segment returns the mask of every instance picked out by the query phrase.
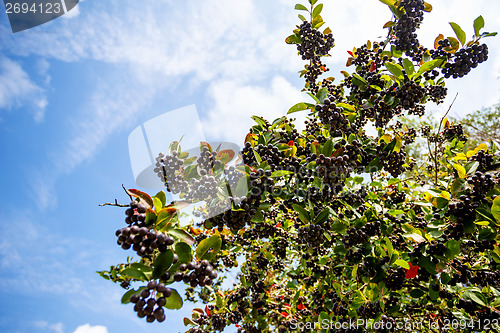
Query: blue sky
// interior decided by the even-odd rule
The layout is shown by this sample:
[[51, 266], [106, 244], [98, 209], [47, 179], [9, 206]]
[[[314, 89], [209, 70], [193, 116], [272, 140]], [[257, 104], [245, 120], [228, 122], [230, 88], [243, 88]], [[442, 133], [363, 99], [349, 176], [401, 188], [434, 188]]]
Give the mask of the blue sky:
[[[136, 317], [131, 306], [120, 305], [122, 288], [100, 278], [95, 272], [123, 261], [129, 253], [117, 247], [114, 232], [123, 225], [123, 210], [98, 204], [116, 199], [127, 202], [120, 185], [135, 187], [128, 155], [127, 138], [132, 129], [149, 119], [173, 109], [192, 104], [197, 106], [207, 138], [241, 143], [251, 122], [251, 114], [263, 115], [269, 119], [285, 114], [291, 105], [308, 98], [300, 92], [301, 82], [295, 73], [303, 66], [294, 49], [283, 42], [298, 20], [291, 1], [227, 0], [195, 2], [110, 0], [104, 1], [84, 0], [70, 14], [31, 30], [12, 34], [2, 5], [0, 13], [0, 140], [2, 177], [0, 183], [0, 332], [102, 333], [109, 332], [183, 332], [182, 318], [190, 311], [171, 311], [162, 325], [150, 325]], [[337, 46], [328, 62], [332, 76], [340, 77], [347, 55], [346, 51], [384, 33], [381, 26], [391, 18], [388, 9], [376, 0], [325, 1], [324, 18], [333, 31]], [[450, 95], [460, 94], [451, 114], [460, 115], [499, 102], [500, 38], [489, 38], [490, 60], [475, 70], [467, 78], [449, 83]], [[435, 10], [424, 19], [421, 40], [429, 42], [438, 34], [453, 35], [447, 21], [458, 22], [470, 36], [474, 19], [482, 13], [486, 22], [486, 31], [500, 31], [500, 2], [481, 0], [476, 1], [456, 0], [451, 8], [448, 1], [432, 1]], [[438, 117], [449, 106], [450, 99], [443, 106], [429, 108]]]

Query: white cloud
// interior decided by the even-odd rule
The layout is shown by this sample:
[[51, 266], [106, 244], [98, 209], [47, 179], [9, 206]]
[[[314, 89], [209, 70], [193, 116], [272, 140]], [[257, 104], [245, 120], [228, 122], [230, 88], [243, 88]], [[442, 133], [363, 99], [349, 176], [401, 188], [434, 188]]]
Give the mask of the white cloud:
[[297, 88], [293, 87], [285, 78], [277, 76], [273, 78], [269, 84], [261, 82], [256, 85], [247, 85], [237, 81], [231, 80], [223, 80], [213, 83], [208, 93], [209, 98], [213, 100], [213, 106], [208, 110], [206, 119], [202, 119], [206, 136], [212, 139], [221, 139], [241, 145], [246, 134], [251, 126], [256, 123], [250, 118], [253, 115], [262, 116], [267, 120], [272, 121], [276, 118], [283, 116], [290, 106], [301, 101], [304, 97]]
[[43, 120], [47, 104], [43, 89], [37, 85], [30, 79], [29, 75], [25, 72], [20, 64], [4, 56], [0, 56], [0, 109], [8, 109], [17, 108], [28, 103], [34, 114], [34, 119], [37, 123]]
[[44, 321], [38, 321], [34, 323], [34, 326], [37, 328], [46, 329], [56, 333], [63, 333], [64, 331], [64, 327], [63, 323], [60, 322], [55, 324], [49, 324], [48, 322]]
[[108, 331], [106, 327], [104, 326], [90, 326], [89, 324], [85, 324], [85, 325], [80, 326], [72, 333], [108, 333]]

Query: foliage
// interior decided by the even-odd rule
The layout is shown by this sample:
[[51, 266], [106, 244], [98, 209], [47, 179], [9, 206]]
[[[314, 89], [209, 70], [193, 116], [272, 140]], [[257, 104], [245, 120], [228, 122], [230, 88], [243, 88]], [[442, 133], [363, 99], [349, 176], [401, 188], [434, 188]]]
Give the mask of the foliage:
[[499, 103], [491, 107], [478, 110], [467, 115], [459, 120], [463, 124], [465, 133], [469, 138], [469, 140], [473, 140], [472, 144], [475, 145], [482, 143], [486, 143], [491, 140], [494, 144], [499, 145], [500, 143], [500, 103]]
[[[190, 156], [177, 142], [172, 144], [168, 156], [158, 155], [156, 171], [171, 192], [180, 196], [183, 202], [167, 203], [163, 191], [154, 196], [135, 190], [126, 192], [134, 199], [126, 212], [129, 226], [117, 231], [118, 243], [125, 249], [132, 248], [140, 258], [99, 273], [127, 289], [133, 284], [139, 286], [126, 292], [122, 301], [135, 303], [134, 310], [148, 321], [165, 320], [163, 308], [178, 309], [183, 303], [175, 289], [166, 286], [188, 283], [187, 300], [195, 300], [196, 292], [206, 305], [184, 321], [192, 333], [220, 331], [234, 323], [240, 332], [377, 331], [488, 331], [498, 325], [500, 298], [500, 249], [496, 243], [500, 219], [499, 174], [488, 172], [495, 161], [496, 146], [483, 144], [467, 150], [463, 128], [443, 117], [435, 128], [391, 125], [399, 116], [424, 116], [426, 103], [440, 103], [446, 95], [445, 78], [460, 78], [487, 58], [487, 47], [479, 41], [492, 34], [479, 32], [485, 26], [481, 16], [474, 23], [474, 37], [467, 43], [465, 32], [456, 23], [450, 24], [457, 38], [439, 35], [432, 50], [420, 45], [415, 33], [430, 5], [421, 1], [383, 0], [395, 17], [385, 25], [389, 32], [385, 41], [369, 42], [349, 52], [348, 64], [353, 72], [343, 72], [343, 80], [335, 85], [332, 78], [318, 79], [328, 69], [322, 61], [334, 45], [331, 29], [317, 30], [325, 24], [320, 16], [324, 5], [309, 0], [309, 6], [296, 5], [301, 23], [285, 41], [296, 46], [299, 54], [308, 63], [300, 73], [306, 80], [304, 89], [313, 100], [292, 106], [288, 113], [308, 111], [306, 130], [298, 132], [291, 118], [282, 117], [270, 122], [254, 115], [255, 124], [245, 138], [245, 146], [234, 165], [229, 163], [228, 152], [219, 152], [206, 143], [201, 144], [199, 156]], [[412, 145], [417, 131], [421, 132], [427, 147], [427, 158], [417, 163], [406, 155], [406, 147]], [[198, 211], [201, 221], [182, 227], [178, 219], [183, 207], [201, 200], [206, 203]], [[221, 286], [227, 270], [238, 271], [237, 283], [228, 289]], [[376, 126], [376, 136], [366, 134], [367, 123]]]

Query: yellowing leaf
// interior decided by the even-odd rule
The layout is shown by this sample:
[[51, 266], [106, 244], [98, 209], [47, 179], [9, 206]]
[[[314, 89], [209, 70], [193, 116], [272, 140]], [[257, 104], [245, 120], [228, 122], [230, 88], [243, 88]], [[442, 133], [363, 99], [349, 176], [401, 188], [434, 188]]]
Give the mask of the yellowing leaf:
[[427, 192], [425, 192], [424, 195], [424, 199], [427, 201], [431, 201], [433, 196], [429, 193]]
[[458, 164], [453, 164], [453, 166], [457, 171], [460, 178], [465, 178], [467, 173], [464, 167]]
[[476, 154], [477, 153], [473, 150], [469, 150], [466, 155], [467, 155], [468, 158], [470, 158]]
[[378, 142], [379, 144], [381, 141], [385, 141], [387, 144], [391, 142], [392, 140], [392, 136], [390, 134], [386, 134], [381, 137], [380, 138]]
[[398, 135], [396, 135], [396, 144], [394, 148], [394, 152], [395, 151], [399, 153], [402, 147], [402, 140], [400, 136]]
[[450, 122], [446, 117], [445, 119], [443, 119], [442, 125], [445, 129], [446, 128], [450, 127]]
[[488, 146], [486, 144], [482, 143], [483, 144], [477, 145], [479, 146], [475, 148], [475, 153], [479, 152], [481, 150], [487, 151], [488, 150]]
[[454, 158], [455, 161], [466, 160], [467, 160], [467, 156], [463, 153], [458, 153]]
[[450, 193], [446, 192], [447, 191], [442, 191], [440, 195], [442, 197], [448, 200], [450, 200], [451, 196]]

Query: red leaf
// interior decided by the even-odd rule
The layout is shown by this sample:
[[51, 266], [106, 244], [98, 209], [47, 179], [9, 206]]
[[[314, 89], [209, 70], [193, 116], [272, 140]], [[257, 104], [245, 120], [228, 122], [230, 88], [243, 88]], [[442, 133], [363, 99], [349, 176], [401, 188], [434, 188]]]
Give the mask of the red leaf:
[[376, 67], [375, 62], [372, 62], [372, 63], [369, 70], [370, 72], [374, 72], [376, 69]]
[[291, 309], [290, 308], [292, 307], [287, 303], [284, 304], [285, 308]]
[[208, 304], [205, 308], [205, 311], [208, 317], [211, 317], [210, 310], [209, 312]]
[[297, 307], [298, 310], [301, 310], [305, 309], [305, 305], [303, 304], [298, 304]]
[[289, 316], [289, 314], [283, 311], [282, 313], [281, 311], [281, 315], [285, 317], [285, 318]]
[[278, 229], [279, 228], [281, 227], [281, 223], [279, 223], [276, 225]]
[[293, 140], [291, 140], [288, 142], [288, 146], [292, 147], [293, 146], [295, 145]]
[[353, 52], [351, 51], [347, 51], [348, 54], [353, 57]]
[[415, 266], [411, 264], [411, 262], [409, 263], [410, 269], [408, 270], [406, 270], [406, 279], [410, 279], [416, 277], [419, 267], [420, 266]]
[[241, 326], [237, 324], [235, 324], [235, 327], [240, 328]]
[[147, 193], [140, 191], [136, 189], [129, 189], [125, 191], [128, 192], [126, 193], [133, 197], [137, 197], [140, 199], [141, 203], [146, 205], [148, 209], [149, 208], [152, 208], [154, 204], [152, 198]]

